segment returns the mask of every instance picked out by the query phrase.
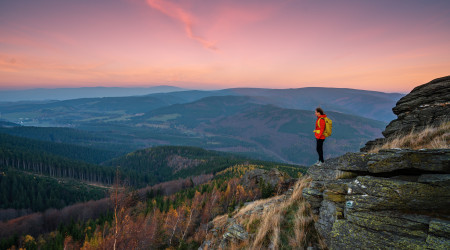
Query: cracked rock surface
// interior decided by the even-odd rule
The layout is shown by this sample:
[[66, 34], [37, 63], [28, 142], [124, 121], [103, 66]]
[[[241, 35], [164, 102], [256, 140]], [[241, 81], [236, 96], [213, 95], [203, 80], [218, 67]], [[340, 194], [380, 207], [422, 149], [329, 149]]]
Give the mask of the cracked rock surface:
[[420, 131], [429, 126], [439, 126], [441, 123], [449, 121], [450, 113], [450, 76], [438, 78], [427, 83], [414, 88], [410, 93], [399, 100], [393, 110], [394, 114], [396, 114], [398, 118], [390, 122], [390, 123], [382, 133], [384, 137], [366, 143], [365, 147], [362, 148], [361, 151], [367, 152], [378, 145], [382, 145], [385, 141], [396, 137], [396, 136], [408, 134], [413, 130], [416, 131]]
[[312, 179], [311, 187], [303, 190], [303, 195], [308, 201], [319, 218], [315, 226], [318, 231], [324, 238], [331, 249], [431, 249], [450, 249], [450, 149], [410, 150], [399, 150], [383, 150], [376, 154], [358, 153], [349, 153], [343, 156], [329, 160], [322, 166], [311, 166], [308, 172]]

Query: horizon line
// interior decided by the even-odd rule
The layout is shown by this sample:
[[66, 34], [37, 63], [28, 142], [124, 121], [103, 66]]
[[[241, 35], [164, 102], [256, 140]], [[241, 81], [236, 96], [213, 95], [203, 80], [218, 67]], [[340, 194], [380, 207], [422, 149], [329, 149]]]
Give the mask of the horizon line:
[[[0, 92], [7, 91], [19, 91], [42, 90], [46, 90], [69, 89], [80, 89], [106, 88], [126, 89], [143, 89], [163, 87], [176, 88], [180, 89], [180, 91], [216, 91], [232, 89], [257, 89], [280, 90], [293, 90], [311, 88], [336, 89], [343, 89], [376, 92], [392, 94], [406, 94], [411, 91], [402, 91], [390, 92], [378, 90], [370, 89], [355, 88], [345, 87], [339, 87], [317, 86], [308, 86], [295, 88], [293, 87], [280, 88], [260, 87], [251, 87], [243, 86], [239, 87], [217, 88], [186, 88], [174, 85], [160, 84], [162, 85], [153, 85], [131, 86], [104, 86], [100, 85], [96, 86], [79, 86], [77, 87], [73, 86], [63, 87], [65, 86], [57, 87], [46, 87], [24, 88], [6, 88], [0, 87]], [[176, 92], [176, 90], [170, 92]], [[419, 84], [415, 87], [420, 86]]]

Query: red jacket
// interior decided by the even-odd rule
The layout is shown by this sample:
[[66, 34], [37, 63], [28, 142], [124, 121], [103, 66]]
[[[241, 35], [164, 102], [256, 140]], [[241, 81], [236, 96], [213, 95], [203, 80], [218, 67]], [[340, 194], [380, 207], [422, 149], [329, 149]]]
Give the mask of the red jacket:
[[316, 126], [314, 132], [316, 138], [319, 139], [325, 139], [325, 136], [323, 135], [325, 128], [325, 119], [320, 119], [327, 117], [325, 114], [319, 116], [316, 121]]

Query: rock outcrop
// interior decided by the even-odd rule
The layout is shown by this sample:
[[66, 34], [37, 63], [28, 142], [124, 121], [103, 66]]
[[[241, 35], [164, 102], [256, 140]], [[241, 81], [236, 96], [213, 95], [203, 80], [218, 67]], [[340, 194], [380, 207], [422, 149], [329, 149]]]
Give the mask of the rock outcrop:
[[390, 123], [382, 133], [384, 137], [368, 142], [365, 147], [360, 150], [366, 152], [379, 145], [383, 145], [385, 141], [401, 135], [407, 134], [414, 129], [416, 131], [422, 130], [428, 126], [438, 126], [444, 122], [448, 122], [450, 117], [450, 76], [445, 76], [447, 77], [438, 78], [428, 83], [419, 86], [413, 89], [410, 93], [399, 100], [393, 110], [394, 114], [396, 114], [398, 118]]
[[[409, 133], [413, 129], [420, 130], [428, 126], [436, 126], [449, 121], [450, 115], [450, 76], [434, 80], [416, 88], [410, 94], [400, 99], [393, 111], [399, 117], [389, 124], [383, 134], [385, 138], [370, 142], [358, 153], [348, 153], [340, 157], [330, 159], [320, 166], [311, 166], [307, 173], [312, 180], [309, 187], [303, 189], [302, 194], [318, 217], [314, 228], [322, 237], [330, 249], [450, 249], [450, 149], [423, 149], [419, 150], [403, 149], [381, 150], [377, 153], [366, 153], [372, 146], [399, 135]], [[254, 234], [245, 230], [243, 225], [251, 218], [261, 217], [265, 212], [275, 208], [292, 197], [292, 188], [284, 194], [265, 201], [258, 201], [248, 204], [229, 219], [226, 215], [216, 218], [211, 224], [210, 233], [200, 249], [228, 249], [231, 243], [238, 243], [254, 238]], [[278, 171], [255, 170], [243, 176], [241, 183], [245, 185], [257, 185], [261, 183], [268, 183], [273, 186], [291, 182]]]
[[303, 195], [309, 202], [319, 218], [315, 226], [331, 249], [379, 249], [383, 248], [408, 249], [450, 249], [450, 149], [410, 150], [402, 150], [384, 150], [376, 154], [358, 153], [348, 153], [342, 157], [331, 159], [320, 167], [314, 165], [307, 171], [313, 180], [311, 186], [303, 191]]
[[245, 188], [250, 188], [259, 186], [262, 184], [269, 185], [278, 193], [282, 193], [286, 191], [295, 183], [296, 179], [291, 178], [288, 174], [282, 172], [275, 168], [274, 168], [269, 171], [262, 169], [255, 169], [246, 173], [241, 179], [240, 182]]
[[328, 245], [332, 249], [450, 249], [450, 149], [423, 149], [419, 150], [401, 149], [381, 150], [377, 153], [367, 153], [370, 149], [398, 136], [421, 130], [429, 126], [438, 126], [450, 120], [450, 75], [417, 87], [409, 94], [399, 100], [393, 110], [398, 117], [388, 125], [383, 133], [385, 137], [367, 143], [360, 153], [348, 153], [340, 157], [328, 160], [321, 166], [311, 166], [308, 172], [312, 179], [311, 187], [303, 190], [303, 194], [319, 217], [315, 225], [316, 229], [324, 238]]

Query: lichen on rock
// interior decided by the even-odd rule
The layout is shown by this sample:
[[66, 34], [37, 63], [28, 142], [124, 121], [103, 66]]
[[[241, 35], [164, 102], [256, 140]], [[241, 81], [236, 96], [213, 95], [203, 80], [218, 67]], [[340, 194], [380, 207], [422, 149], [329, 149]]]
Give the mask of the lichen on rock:
[[[325, 240], [331, 249], [391, 248], [402, 249], [421, 249], [425, 248], [440, 249], [448, 249], [450, 240], [450, 176], [447, 172], [450, 155], [450, 150], [390, 150], [382, 151], [377, 154], [349, 153], [339, 158], [332, 159], [320, 167], [311, 167], [308, 173], [313, 178], [310, 187], [303, 190], [303, 195], [317, 214], [319, 218], [315, 225], [317, 230]], [[341, 179], [336, 178], [338, 171], [350, 172], [353, 178]], [[379, 164], [383, 165], [382, 170], [373, 170]], [[413, 162], [414, 158], [420, 160]]]

